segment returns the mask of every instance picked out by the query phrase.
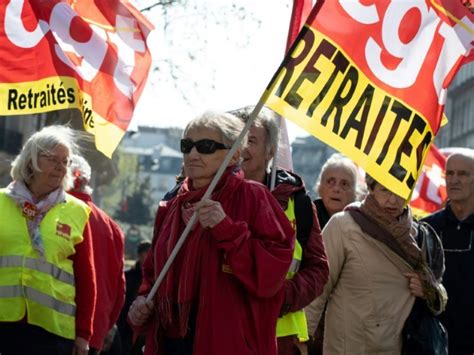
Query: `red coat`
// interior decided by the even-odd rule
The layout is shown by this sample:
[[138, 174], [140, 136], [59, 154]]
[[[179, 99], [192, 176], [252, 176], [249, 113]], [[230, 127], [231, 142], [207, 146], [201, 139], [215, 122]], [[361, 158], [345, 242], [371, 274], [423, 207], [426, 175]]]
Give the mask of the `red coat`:
[[[215, 200], [220, 202], [227, 217], [212, 229], [203, 231], [199, 226], [194, 228], [180, 253], [187, 247], [189, 239], [200, 230], [201, 240], [211, 245], [211, 255], [205, 261], [201, 261], [200, 280], [193, 351], [194, 355], [271, 355], [276, 354], [276, 322], [284, 295], [282, 286], [292, 258], [294, 243], [294, 232], [278, 203], [271, 195], [267, 188], [259, 184], [243, 180], [241, 175], [226, 174], [222, 179], [226, 184]], [[155, 231], [159, 231], [154, 237], [152, 253], [149, 253], [143, 267], [143, 280], [139, 294], [147, 294], [160, 271], [155, 267], [159, 253], [159, 240], [169, 235], [170, 227], [165, 222], [170, 220], [166, 216], [180, 197], [178, 192], [178, 196], [161, 204], [156, 216]], [[144, 329], [148, 333], [144, 354], [162, 354], [162, 344], [158, 341], [163, 334], [156, 325], [156, 319], [152, 319]], [[185, 179], [184, 185], [190, 183]]]
[[76, 295], [75, 299], [77, 311], [75, 317], [76, 337], [80, 337], [89, 341], [92, 333], [92, 320], [94, 313], [96, 298], [96, 281], [94, 277], [95, 273], [91, 232], [89, 221], [84, 228], [83, 237], [83, 241], [75, 246], [75, 254], [71, 256], [73, 262], [76, 290]]
[[[324, 245], [318, 220], [316, 209], [308, 196], [308, 203], [306, 207], [312, 209], [307, 213], [312, 214], [312, 224], [309, 235], [304, 236], [306, 240], [306, 244], [303, 248], [303, 255], [299, 271], [290, 279], [285, 280], [284, 289], [285, 289], [284, 312], [295, 312], [300, 310], [309, 305], [315, 298], [321, 294], [329, 276], [329, 267]], [[303, 181], [296, 174], [279, 169], [275, 187], [272, 194], [280, 203], [283, 209], [287, 209], [288, 201], [298, 191], [305, 191], [305, 187]]]
[[97, 295], [95, 311], [93, 322], [93, 332], [90, 341], [90, 347], [97, 349], [101, 349], [105, 338], [108, 332], [113, 326], [117, 320], [124, 302], [125, 296], [124, 257], [124, 236], [119, 226], [103, 211], [92, 202], [90, 195], [78, 192], [68, 192], [86, 203], [91, 209], [89, 220], [89, 225], [91, 230], [96, 276]]

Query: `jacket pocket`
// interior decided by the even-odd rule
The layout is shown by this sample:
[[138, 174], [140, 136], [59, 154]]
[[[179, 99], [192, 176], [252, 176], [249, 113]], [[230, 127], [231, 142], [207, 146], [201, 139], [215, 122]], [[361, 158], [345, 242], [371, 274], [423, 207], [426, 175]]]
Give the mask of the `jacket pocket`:
[[396, 317], [371, 317], [364, 320], [363, 323], [365, 336], [367, 349], [367, 353], [371, 354], [375, 353], [379, 354], [384, 353], [390, 354], [400, 350], [400, 331]]

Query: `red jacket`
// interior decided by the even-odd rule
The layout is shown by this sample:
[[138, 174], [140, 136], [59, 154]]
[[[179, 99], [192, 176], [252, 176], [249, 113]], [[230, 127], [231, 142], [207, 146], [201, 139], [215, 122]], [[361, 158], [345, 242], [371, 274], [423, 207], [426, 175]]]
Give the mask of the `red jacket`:
[[76, 295], [75, 300], [77, 309], [75, 317], [76, 337], [80, 337], [89, 341], [92, 333], [92, 320], [94, 313], [96, 298], [96, 283], [94, 278], [95, 272], [91, 232], [89, 221], [84, 228], [83, 237], [83, 241], [75, 246], [75, 254], [71, 257], [73, 264], [76, 289], [75, 287]]
[[[285, 280], [284, 288], [285, 290], [285, 299], [283, 304], [282, 313], [294, 312], [302, 309], [311, 303], [315, 298], [321, 294], [329, 276], [329, 267], [321, 232], [315, 207], [308, 195], [304, 197], [308, 199], [308, 203], [302, 207], [312, 209], [306, 213], [312, 214], [312, 225], [309, 234], [302, 237], [306, 240], [303, 246], [303, 255], [300, 268], [293, 278]], [[305, 187], [301, 178], [294, 173], [282, 170], [279, 170], [277, 174], [276, 185], [271, 194], [277, 199], [284, 210], [287, 208], [288, 200], [295, 195], [297, 191], [305, 192]]]
[[124, 236], [119, 226], [103, 211], [92, 202], [90, 195], [78, 192], [68, 192], [86, 203], [91, 209], [89, 220], [89, 225], [91, 230], [96, 274], [97, 297], [94, 317], [93, 320], [93, 332], [90, 341], [90, 347], [97, 349], [101, 349], [105, 338], [108, 332], [113, 326], [117, 320], [124, 302], [125, 296], [125, 279], [123, 270], [124, 264]]
[[[276, 354], [276, 322], [284, 295], [282, 287], [288, 269], [291, 262], [294, 244], [294, 233], [290, 224], [275, 200], [263, 185], [243, 180], [241, 175], [226, 174], [221, 178], [225, 183], [219, 198], [212, 198], [220, 202], [227, 216], [212, 229], [203, 231], [199, 225], [193, 229], [188, 238], [192, 238], [194, 233], [200, 230], [203, 234], [200, 240], [211, 245], [211, 256], [201, 263], [200, 284], [193, 349], [194, 355], [269, 355]], [[143, 266], [143, 280], [139, 293], [145, 295], [149, 292], [160, 271], [155, 267], [156, 257], [159, 253], [158, 241], [169, 235], [167, 214], [180, 197], [179, 192], [177, 197], [161, 204], [157, 214], [155, 225], [155, 233], [152, 249]], [[152, 318], [142, 330], [147, 331], [145, 354], [162, 354], [160, 338], [163, 334], [157, 326], [157, 320]], [[187, 247], [186, 241], [180, 253]], [[189, 184], [186, 179], [182, 185]]]

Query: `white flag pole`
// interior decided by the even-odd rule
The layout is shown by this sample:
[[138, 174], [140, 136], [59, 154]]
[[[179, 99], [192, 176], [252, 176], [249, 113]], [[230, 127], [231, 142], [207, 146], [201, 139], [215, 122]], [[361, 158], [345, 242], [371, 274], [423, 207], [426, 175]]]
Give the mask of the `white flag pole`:
[[[252, 112], [242, 131], [233, 145], [227, 154], [224, 160], [216, 173], [202, 199], [208, 199], [211, 195], [233, 156], [237, 150], [254, 121], [261, 110], [267, 97], [266, 91]], [[179, 251], [187, 238], [197, 218], [196, 212], [194, 212], [192, 216], [171, 253], [146, 299], [147, 302], [152, 300], [165, 276]], [[271, 90], [267, 91], [271, 93]]]

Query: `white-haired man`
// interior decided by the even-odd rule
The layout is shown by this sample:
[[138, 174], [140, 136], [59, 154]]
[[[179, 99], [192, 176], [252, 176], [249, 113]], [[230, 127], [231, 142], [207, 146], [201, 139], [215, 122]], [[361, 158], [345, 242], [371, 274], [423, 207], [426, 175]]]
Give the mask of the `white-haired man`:
[[473, 244], [474, 236], [474, 150], [464, 150], [459, 153], [454, 153], [448, 157], [446, 164], [446, 181], [448, 202], [445, 208], [423, 219], [433, 226], [443, 242], [446, 269], [443, 282], [448, 294], [448, 301], [446, 310], [441, 316], [441, 320], [447, 329], [449, 338], [449, 353], [457, 355], [474, 354], [474, 248]]
[[97, 295], [92, 334], [90, 341], [91, 352], [97, 354], [109, 347], [115, 331], [115, 325], [125, 300], [125, 278], [123, 269], [124, 263], [124, 236], [119, 226], [103, 211], [94, 204], [91, 197], [92, 189], [89, 185], [91, 174], [91, 167], [85, 159], [78, 155], [72, 155], [71, 171], [74, 178], [73, 189], [67, 192], [85, 202], [91, 209], [89, 220], [91, 232], [96, 272]]

